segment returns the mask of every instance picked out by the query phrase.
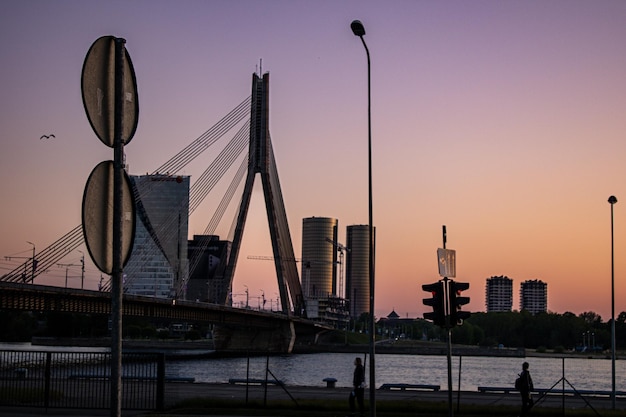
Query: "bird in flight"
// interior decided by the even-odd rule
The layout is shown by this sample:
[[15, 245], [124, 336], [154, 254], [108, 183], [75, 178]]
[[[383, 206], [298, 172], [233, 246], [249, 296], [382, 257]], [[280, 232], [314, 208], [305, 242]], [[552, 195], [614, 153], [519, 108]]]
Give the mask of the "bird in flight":
[[42, 135], [40, 138], [40, 140], [46, 138], [44, 139], [55, 138], [55, 135], [53, 134], [49, 134], [51, 135]]

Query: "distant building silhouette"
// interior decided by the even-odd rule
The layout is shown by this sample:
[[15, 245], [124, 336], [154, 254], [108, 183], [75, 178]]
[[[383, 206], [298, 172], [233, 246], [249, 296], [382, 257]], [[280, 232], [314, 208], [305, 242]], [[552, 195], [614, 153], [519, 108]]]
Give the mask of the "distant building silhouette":
[[232, 297], [227, 297], [231, 290], [227, 281], [224, 277], [224, 272], [229, 255], [232, 243], [228, 241], [219, 240], [219, 236], [211, 235], [194, 235], [192, 240], [188, 241], [189, 275], [190, 274], [187, 291], [187, 299], [193, 301], [198, 301], [214, 303], [221, 303], [225, 297], [229, 300], [228, 304], [231, 305], [232, 301]]
[[189, 176], [174, 176], [163, 174], [130, 176], [136, 203], [136, 229], [132, 253], [128, 262], [124, 267], [124, 291], [130, 294], [150, 296], [161, 298], [183, 298], [188, 276], [187, 243], [189, 208], [189, 192], [190, 180]]
[[307, 318], [325, 323], [336, 328], [346, 328], [349, 318], [346, 302], [342, 295], [337, 295], [337, 248], [333, 243], [337, 244], [338, 226], [338, 220], [334, 218], [318, 217], [303, 218], [302, 229], [302, 246], [301, 269], [302, 288], [305, 300]]
[[381, 317], [378, 321], [378, 326], [382, 327], [383, 331], [383, 335], [391, 339], [396, 339], [413, 338], [412, 330], [415, 319], [408, 317], [402, 318], [393, 310], [385, 317]]
[[521, 283], [520, 290], [520, 310], [525, 310], [535, 314], [541, 312], [547, 312], [547, 284], [540, 280], [528, 280]]
[[[347, 227], [346, 242], [346, 246], [351, 250], [347, 253], [346, 270], [346, 297], [349, 301], [350, 309], [350, 316], [357, 320], [362, 313], [369, 313], [369, 299], [370, 295], [369, 284], [369, 225], [353, 225]], [[374, 230], [374, 242], [375, 240], [375, 228]]]
[[513, 280], [505, 276], [493, 276], [486, 279], [486, 312], [509, 312], [512, 310], [513, 300]]
[[337, 261], [337, 249], [327, 239], [337, 242], [338, 220], [333, 218], [319, 217], [303, 218], [302, 227], [302, 241], [301, 274], [302, 288], [305, 300], [336, 295], [337, 275], [335, 265]]

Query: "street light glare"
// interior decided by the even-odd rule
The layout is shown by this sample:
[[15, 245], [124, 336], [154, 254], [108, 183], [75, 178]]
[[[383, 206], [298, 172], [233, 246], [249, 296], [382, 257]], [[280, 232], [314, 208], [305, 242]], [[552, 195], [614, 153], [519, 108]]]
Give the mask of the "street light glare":
[[363, 24], [358, 20], [354, 20], [350, 25], [354, 35], [361, 37], [361, 36], [365, 35], [365, 30]]

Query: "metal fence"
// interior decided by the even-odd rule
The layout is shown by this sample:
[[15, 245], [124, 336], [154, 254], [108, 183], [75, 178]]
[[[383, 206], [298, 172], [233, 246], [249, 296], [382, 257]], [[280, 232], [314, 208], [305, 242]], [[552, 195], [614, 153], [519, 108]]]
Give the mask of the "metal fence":
[[[0, 406], [21, 406], [55, 408], [73, 408], [110, 409], [111, 399], [111, 382], [110, 378], [111, 360], [111, 353], [32, 351], [0, 351]], [[162, 409], [165, 378], [165, 356], [160, 353], [124, 353], [122, 357], [122, 392], [121, 405], [123, 409], [147, 410]]]

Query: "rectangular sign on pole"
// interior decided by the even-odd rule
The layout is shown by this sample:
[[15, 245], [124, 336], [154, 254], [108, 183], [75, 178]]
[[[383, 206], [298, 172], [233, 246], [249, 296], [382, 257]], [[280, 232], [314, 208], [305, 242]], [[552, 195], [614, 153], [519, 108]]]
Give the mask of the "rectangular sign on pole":
[[456, 251], [454, 250], [439, 248], [437, 250], [439, 276], [444, 277], [452, 278], [456, 276]]

